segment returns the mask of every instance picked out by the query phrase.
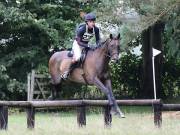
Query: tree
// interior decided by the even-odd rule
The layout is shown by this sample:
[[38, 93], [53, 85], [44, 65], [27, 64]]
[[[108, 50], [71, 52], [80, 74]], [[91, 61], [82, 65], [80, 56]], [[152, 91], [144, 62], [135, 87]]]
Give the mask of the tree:
[[[97, 11], [101, 16], [101, 20], [108, 22], [112, 24], [117, 24], [121, 30], [117, 30], [121, 32], [123, 50], [127, 51], [131, 48], [137, 45], [141, 45], [141, 42], [135, 42], [132, 46], [128, 46], [130, 42], [137, 38], [141, 37], [144, 45], [142, 49], [147, 51], [149, 51], [152, 46], [163, 51], [166, 57], [167, 58], [163, 59], [162, 55], [158, 56], [155, 61], [156, 66], [160, 65], [166, 61], [167, 63], [169, 58], [176, 60], [174, 62], [175, 69], [179, 69], [178, 65], [179, 53], [180, 53], [179, 48], [179, 36], [178, 31], [179, 21], [177, 21], [179, 17], [179, 8], [180, 4], [178, 0], [174, 0], [170, 1], [166, 0], [161, 0], [157, 1], [153, 0], [148, 1], [138, 0], [132, 0], [120, 1], [116, 0], [114, 1], [104, 1], [98, 6], [100, 7]], [[143, 55], [144, 58], [149, 58], [144, 61], [147, 65], [145, 67], [149, 68], [143, 71], [147, 73], [147, 78], [144, 74], [144, 78], [148, 83], [149, 89], [143, 93], [147, 93], [142, 96], [148, 97], [152, 97], [153, 91], [152, 76], [150, 71], [152, 71], [152, 67], [151, 58], [152, 52], [148, 52], [148, 56]], [[166, 70], [162, 65], [158, 69], [159, 71], [155, 73], [158, 79], [159, 77], [159, 82], [165, 82], [164, 77], [162, 73], [165, 72], [171, 72]], [[163, 88], [159, 87], [159, 92], [163, 93], [158, 93], [159, 97], [164, 97], [165, 91], [168, 91], [163, 83]], [[162, 27], [165, 27], [164, 34], [160, 34], [160, 30], [162, 32]], [[176, 88], [178, 87], [176, 82], [171, 86]], [[134, 16], [135, 17], [133, 21], [129, 18]], [[158, 36], [151, 36], [151, 35], [159, 33]], [[144, 83], [144, 88], [147, 88], [147, 84]], [[147, 37], [153, 38], [148, 40]], [[110, 8], [103, 8], [105, 7], [112, 7]], [[142, 36], [139, 35], [143, 32]], [[178, 80], [178, 76], [176, 79]]]
[[48, 68], [47, 65], [50, 54], [49, 49], [54, 47], [63, 48], [68, 48], [72, 42], [66, 42], [72, 39], [76, 23], [82, 19], [79, 17], [80, 5], [79, 1], [73, 1], [75, 0], [68, 1], [48, 0], [44, 1], [38, 0], [26, 0], [8, 1], [4, 1], [0, 2], [0, 54], [1, 80], [1, 92], [7, 95], [0, 97], [2, 98], [14, 100], [26, 98], [25, 94], [26, 84], [26, 79], [27, 73], [31, 71], [32, 68], [36, 69], [39, 72], [48, 72]]
[[[70, 48], [74, 37], [74, 32], [76, 25], [82, 21], [82, 18], [78, 14], [92, 11], [97, 13], [97, 21], [102, 27], [103, 34], [107, 32], [109, 36], [109, 31], [113, 29], [117, 32], [121, 32], [121, 52], [126, 53], [122, 57], [122, 61], [116, 66], [112, 65], [113, 78], [115, 82], [113, 85], [114, 88], [121, 86], [122, 90], [120, 92], [125, 91], [134, 98], [136, 97], [140, 97], [139, 92], [137, 88], [142, 88], [142, 83], [138, 78], [142, 78], [140, 70], [141, 68], [142, 57], [137, 57], [132, 54], [130, 50], [136, 46], [142, 45], [142, 40], [141, 32], [148, 29], [151, 26], [157, 22], [163, 22], [165, 26], [163, 37], [160, 41], [163, 43], [162, 50], [164, 53], [162, 62], [164, 65], [162, 68], [162, 80], [163, 84], [162, 88], [166, 96], [170, 95], [173, 96], [179, 94], [178, 75], [178, 71], [180, 70], [179, 53], [179, 20], [179, 4], [178, 0], [158, 0], [160, 1], [152, 0], [148, 1], [140, 0], [121, 0], [123, 1], [115, 0], [111, 1], [107, 0], [46, 0], [1, 0], [0, 5], [0, 83], [0, 95], [2, 99], [14, 99], [14, 100], [26, 98], [25, 94], [26, 84], [26, 75], [33, 68], [40, 73], [48, 73], [48, 67], [47, 65], [50, 54], [49, 50], [54, 48], [59, 49]], [[127, 80], [123, 80], [123, 74], [131, 77]], [[137, 71], [139, 76], [135, 73], [130, 71]], [[130, 69], [125, 68], [127, 63]], [[156, 27], [151, 32], [155, 33]], [[119, 78], [119, 83], [117, 82], [116, 78]], [[172, 79], [174, 83], [169, 83]], [[173, 69], [176, 73], [172, 73]], [[132, 72], [132, 76], [128, 74]], [[140, 87], [136, 85], [140, 83]], [[129, 60], [128, 63], [124, 60]]]

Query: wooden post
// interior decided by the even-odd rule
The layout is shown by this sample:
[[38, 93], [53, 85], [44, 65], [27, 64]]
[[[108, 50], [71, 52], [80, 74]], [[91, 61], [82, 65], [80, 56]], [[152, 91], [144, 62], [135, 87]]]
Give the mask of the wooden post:
[[142, 90], [143, 90], [141, 93], [141, 97], [146, 98], [153, 98], [153, 76], [152, 72], [153, 74], [152, 63], [152, 46], [150, 38], [151, 36], [151, 27], [149, 27], [149, 28], [143, 31], [142, 34], [142, 45], [143, 61], [143, 86]]
[[85, 107], [86, 109], [85, 105], [78, 107], [77, 110], [77, 122], [80, 128], [81, 127], [86, 125], [86, 111]]
[[30, 100], [31, 96], [30, 98], [31, 92], [31, 74], [28, 74], [27, 79], [27, 100], [30, 101]]
[[0, 106], [0, 130], [6, 130], [8, 126], [8, 107], [6, 106]]
[[154, 113], [154, 122], [155, 126], [160, 127], [161, 127], [162, 123], [162, 104], [161, 103], [159, 104], [155, 104], [153, 105]]
[[35, 122], [35, 108], [31, 106], [32, 107], [28, 107], [27, 110], [27, 128], [32, 129], [34, 128]]
[[30, 101], [34, 100], [33, 99], [34, 88], [35, 78], [35, 72], [36, 71], [32, 70], [31, 77], [31, 85], [30, 90], [31, 88], [30, 93]]
[[111, 125], [112, 120], [112, 116], [110, 112], [111, 109], [112, 108], [108, 105], [104, 107], [104, 123], [106, 127], [110, 127]]

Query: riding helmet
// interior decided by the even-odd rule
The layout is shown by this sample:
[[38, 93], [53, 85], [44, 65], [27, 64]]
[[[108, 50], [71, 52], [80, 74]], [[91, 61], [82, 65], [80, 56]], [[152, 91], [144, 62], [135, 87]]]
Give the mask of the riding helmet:
[[89, 13], [85, 15], [85, 19], [86, 23], [88, 21], [95, 21], [96, 19], [96, 17], [94, 13]]

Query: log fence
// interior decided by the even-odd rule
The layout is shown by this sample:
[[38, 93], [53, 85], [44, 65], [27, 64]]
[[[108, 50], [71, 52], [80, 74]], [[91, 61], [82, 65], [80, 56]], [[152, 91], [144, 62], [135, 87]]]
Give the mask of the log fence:
[[[36, 108], [47, 108], [66, 107], [73, 107], [77, 108], [77, 122], [80, 128], [86, 125], [86, 108], [87, 106], [91, 106], [102, 107], [104, 110], [104, 123], [107, 127], [111, 126], [112, 121], [112, 117], [110, 113], [110, 107], [107, 100], [59, 100], [57, 101], [0, 101], [0, 129], [5, 131], [8, 127], [8, 108], [11, 107], [21, 108], [25, 108], [27, 113], [27, 128], [33, 129], [35, 126], [35, 114]], [[149, 100], [151, 99], [147, 100], [117, 100], [118, 105], [125, 106], [152, 106], [154, 114], [154, 125], [157, 127], [161, 127], [162, 123], [162, 111], [180, 111], [180, 104], [163, 104], [160, 99], [154, 100]]]
[[[102, 107], [104, 110], [104, 122], [105, 126], [111, 126], [112, 121], [112, 117], [110, 113], [110, 107], [107, 100], [59, 100], [57, 101], [0, 101], [0, 129], [7, 129], [8, 125], [8, 108], [11, 107], [21, 108], [25, 108], [27, 113], [27, 128], [33, 129], [35, 125], [35, 112], [36, 108], [47, 108], [66, 107], [73, 107], [77, 108], [77, 122], [80, 128], [81, 127], [86, 125], [86, 107], [89, 106], [93, 106]], [[159, 100], [117, 100], [118, 105], [125, 106], [123, 105], [134, 106], [152, 106], [154, 111], [154, 125], [160, 127], [162, 122], [162, 108], [163, 106], [161, 100], [157, 99]], [[166, 108], [167, 110], [167, 105]]]

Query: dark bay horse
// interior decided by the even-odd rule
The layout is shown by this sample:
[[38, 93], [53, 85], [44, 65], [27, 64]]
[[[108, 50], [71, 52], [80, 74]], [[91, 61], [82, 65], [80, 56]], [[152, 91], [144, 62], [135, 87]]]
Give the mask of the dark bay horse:
[[[76, 68], [72, 71], [69, 77], [69, 80], [75, 82], [91, 85], [95, 85], [98, 88], [107, 96], [109, 103], [111, 107], [111, 111], [112, 113], [124, 118], [124, 114], [123, 114], [118, 106], [116, 101], [113, 95], [110, 76], [109, 68], [108, 64], [110, 61], [115, 62], [117, 62], [119, 58], [119, 46], [120, 34], [114, 38], [111, 33], [109, 38], [98, 47], [97, 49], [93, 50], [89, 50], [87, 53], [86, 58], [84, 62], [82, 67]], [[71, 57], [68, 57], [68, 51], [59, 51], [61, 52], [57, 52], [52, 55], [49, 61], [49, 70], [51, 77], [53, 86], [54, 85], [56, 89], [56, 90], [52, 91], [52, 96], [56, 96], [58, 83], [59, 84], [60, 84], [62, 80], [61, 75], [63, 72], [67, 70], [68, 66], [72, 59]]]

